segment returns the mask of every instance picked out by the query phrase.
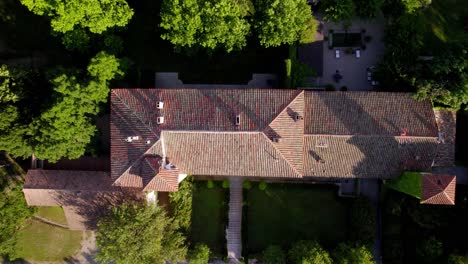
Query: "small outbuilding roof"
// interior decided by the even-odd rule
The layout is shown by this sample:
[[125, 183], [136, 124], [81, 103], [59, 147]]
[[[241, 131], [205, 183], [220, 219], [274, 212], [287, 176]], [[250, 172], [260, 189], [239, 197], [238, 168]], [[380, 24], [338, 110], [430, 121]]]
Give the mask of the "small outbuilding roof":
[[455, 203], [456, 176], [452, 175], [426, 174], [422, 174], [422, 188], [421, 203], [428, 204], [437, 204], [454, 205]]

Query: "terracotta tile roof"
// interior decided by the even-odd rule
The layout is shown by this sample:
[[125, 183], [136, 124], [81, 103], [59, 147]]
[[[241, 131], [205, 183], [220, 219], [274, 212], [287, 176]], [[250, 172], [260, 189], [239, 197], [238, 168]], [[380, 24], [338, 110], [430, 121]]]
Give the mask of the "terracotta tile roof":
[[[165, 181], [161, 171], [141, 161], [145, 155], [156, 155], [162, 158], [163, 165], [170, 162], [176, 166], [178, 173], [202, 175], [273, 177], [363, 177], [386, 178], [398, 176], [402, 169], [429, 170], [433, 161], [437, 146], [437, 126], [431, 104], [427, 101], [421, 102], [412, 99], [410, 95], [401, 93], [353, 92], [321, 92], [273, 89], [113, 89], [111, 95], [111, 176], [118, 186], [141, 188], [148, 190], [177, 188], [169, 181]], [[164, 124], [157, 124], [156, 119], [164, 115]], [[158, 102], [163, 102], [162, 110], [157, 108]], [[125, 141], [129, 137], [138, 137], [134, 140]]]
[[303, 169], [303, 147], [304, 125], [304, 92], [302, 92], [272, 121], [264, 131], [267, 137], [271, 140], [273, 145], [278, 149], [289, 163], [301, 174]]
[[400, 136], [403, 132], [408, 136], [420, 136], [437, 137], [437, 128], [432, 107], [429, 101], [424, 101], [420, 102], [413, 99], [409, 93], [402, 93], [363, 92], [308, 92], [305, 97], [305, 134], [353, 135], [381, 135]]
[[402, 137], [380, 136], [342, 136], [320, 135], [307, 135], [304, 140], [304, 176], [340, 178], [352, 177], [365, 178], [392, 178], [397, 177], [404, 170], [424, 171], [430, 169], [437, 146], [437, 138], [418, 138]]
[[177, 169], [163, 169], [145, 186], [144, 191], [156, 191], [169, 192], [173, 192], [178, 190], [178, 180], [179, 170]]
[[455, 148], [456, 126], [456, 111], [438, 110], [434, 110], [435, 116], [436, 121], [439, 129], [439, 143], [437, 155], [434, 162], [434, 166], [442, 166], [449, 167], [455, 165]]
[[291, 177], [296, 178], [301, 177], [297, 173], [288, 163], [282, 154], [271, 144], [269, 139], [262, 132], [245, 132], [241, 133], [223, 132], [192, 132], [170, 131], [162, 131], [162, 139], [165, 146], [167, 158], [182, 171], [197, 175], [241, 176], [272, 177]]
[[456, 176], [452, 175], [443, 175], [424, 173], [422, 176], [422, 190], [421, 203], [428, 204], [437, 204], [454, 205], [455, 203]]
[[30, 169], [27, 173], [25, 181], [24, 188], [29, 189], [43, 189], [66, 190], [78, 190], [101, 191], [109, 191], [118, 190], [111, 186], [113, 184], [108, 172], [94, 171], [57, 170]]

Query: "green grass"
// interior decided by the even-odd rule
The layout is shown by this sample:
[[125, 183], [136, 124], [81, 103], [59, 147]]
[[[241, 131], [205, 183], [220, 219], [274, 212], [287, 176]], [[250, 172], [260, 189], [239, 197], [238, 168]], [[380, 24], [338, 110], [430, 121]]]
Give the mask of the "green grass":
[[244, 201], [248, 206], [245, 212], [243, 227], [244, 231], [244, 248], [250, 254], [257, 253], [265, 249], [268, 245], [277, 244], [287, 248], [294, 242], [304, 239], [316, 239], [324, 246], [332, 248], [338, 243], [346, 240], [347, 226], [347, 207], [336, 195], [338, 189], [333, 186], [293, 184], [269, 184], [265, 191], [260, 191], [256, 185], [250, 190], [245, 192]]
[[388, 187], [406, 194], [410, 195], [419, 199], [421, 198], [421, 174], [418, 172], [405, 172], [397, 179], [391, 180], [387, 180], [385, 184]]
[[81, 231], [73, 231], [46, 224], [34, 219], [31, 219], [26, 222], [24, 227], [18, 231], [17, 236], [16, 252], [15, 253], [17, 258], [34, 261], [63, 261], [64, 259], [72, 256], [79, 250], [82, 237]]
[[67, 221], [63, 211], [62, 207], [56, 206], [48, 206], [46, 207], [38, 207], [37, 215], [41, 217], [56, 223], [60, 224], [67, 225]]
[[228, 189], [223, 189], [220, 182], [215, 182], [215, 187], [209, 190], [205, 181], [196, 181], [194, 184], [193, 200], [192, 205], [192, 225], [190, 235], [190, 240], [192, 244], [201, 243], [208, 245], [213, 252], [218, 255], [225, 255], [225, 247], [226, 243], [225, 236], [225, 229], [227, 225], [228, 203]]
[[468, 35], [464, 29], [464, 21], [467, 17], [468, 11], [468, 1], [464, 0], [433, 0], [431, 4], [422, 12], [422, 15], [417, 16], [415, 23], [417, 23], [419, 29], [424, 32], [424, 42], [434, 48], [442, 48], [448, 42], [458, 42], [467, 43], [468, 39]]

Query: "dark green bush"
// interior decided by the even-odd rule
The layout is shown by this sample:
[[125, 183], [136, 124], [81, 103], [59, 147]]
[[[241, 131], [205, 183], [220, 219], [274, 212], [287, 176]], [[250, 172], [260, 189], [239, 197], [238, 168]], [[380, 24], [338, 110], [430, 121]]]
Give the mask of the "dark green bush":
[[418, 256], [422, 260], [426, 262], [432, 262], [439, 258], [443, 253], [443, 246], [442, 242], [441, 242], [434, 237], [430, 237], [430, 238], [425, 240], [419, 245], [418, 246], [416, 252]]
[[258, 186], [259, 188], [259, 190], [263, 191], [267, 189], [267, 183], [263, 181], [261, 182], [260, 182]]
[[208, 263], [210, 256], [211, 252], [208, 246], [200, 243], [195, 245], [194, 249], [190, 250], [188, 255], [188, 259], [190, 264], [204, 264]]
[[353, 202], [351, 206], [350, 213], [350, 239], [353, 241], [360, 242], [364, 244], [368, 244], [374, 242], [375, 232], [375, 212], [373, 207], [371, 203], [367, 198], [363, 197], [357, 197]]
[[193, 177], [189, 175], [180, 184], [178, 192], [170, 192], [169, 199], [172, 210], [172, 215], [176, 223], [184, 234], [188, 234], [190, 229], [191, 217], [192, 206], [193, 186]]
[[274, 245], [270, 245], [263, 251], [263, 255], [262, 259], [264, 264], [286, 264], [286, 256], [284, 252], [280, 246]]
[[252, 187], [252, 183], [249, 181], [244, 181], [243, 184], [243, 188], [247, 190], [251, 189]]
[[208, 180], [207, 183], [207, 188], [210, 189], [214, 188], [214, 184], [213, 180]]
[[293, 244], [291, 248], [288, 253], [288, 258], [292, 264], [332, 264], [332, 260], [328, 252], [323, 249], [317, 241], [310, 241], [302, 240]]
[[223, 188], [226, 189], [230, 187], [230, 182], [227, 180], [223, 180], [222, 185]]

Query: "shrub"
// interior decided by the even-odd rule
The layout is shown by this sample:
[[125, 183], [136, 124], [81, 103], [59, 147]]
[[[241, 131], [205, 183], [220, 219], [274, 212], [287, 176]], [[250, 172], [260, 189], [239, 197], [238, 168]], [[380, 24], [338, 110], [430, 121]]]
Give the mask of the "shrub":
[[243, 184], [243, 188], [247, 190], [251, 189], [252, 187], [252, 183], [249, 181], [244, 181]]
[[190, 264], [204, 264], [208, 263], [210, 256], [211, 252], [208, 246], [200, 243], [195, 245], [194, 249], [190, 250], [189, 253], [188, 259]]
[[214, 188], [214, 184], [213, 180], [208, 180], [207, 183], [207, 188], [210, 189]]
[[284, 252], [280, 246], [274, 245], [269, 245], [263, 252], [263, 259], [262, 259], [264, 264], [286, 264], [286, 256]]
[[288, 253], [288, 256], [292, 264], [332, 264], [332, 260], [329, 255], [329, 253], [324, 250], [317, 241], [308, 241], [302, 240], [293, 244], [291, 248]]
[[311, 16], [306, 23], [307, 27], [301, 34], [299, 42], [301, 43], [299, 44], [305, 44], [312, 43], [315, 39], [316, 34], [318, 26], [318, 22]]
[[222, 188], [225, 188], [226, 189], [230, 187], [230, 182], [227, 180], [223, 180], [222, 184]]
[[258, 186], [259, 188], [259, 190], [264, 191], [267, 189], [267, 183], [262, 181], [263, 182], [260, 182]]
[[169, 199], [172, 210], [172, 215], [175, 222], [179, 227], [184, 234], [188, 234], [190, 228], [191, 220], [192, 203], [193, 189], [193, 176], [187, 176], [180, 184], [179, 190], [176, 192], [170, 192]]
[[375, 231], [375, 212], [370, 201], [366, 198], [360, 197], [354, 200], [351, 206], [350, 215], [350, 239], [354, 241], [359, 241], [365, 244], [371, 243], [374, 239]]
[[350, 263], [369, 264], [375, 264], [372, 254], [369, 249], [365, 246], [361, 245], [352, 245], [344, 243], [341, 243], [333, 253], [333, 258], [336, 264], [346, 264]]
[[418, 246], [416, 251], [418, 256], [423, 260], [427, 262], [432, 262], [441, 256], [443, 252], [443, 247], [442, 242], [438, 241], [435, 237], [429, 237], [431, 238], [425, 240]]
[[468, 254], [464, 256], [461, 255], [451, 254], [448, 259], [448, 264], [468, 264]]

